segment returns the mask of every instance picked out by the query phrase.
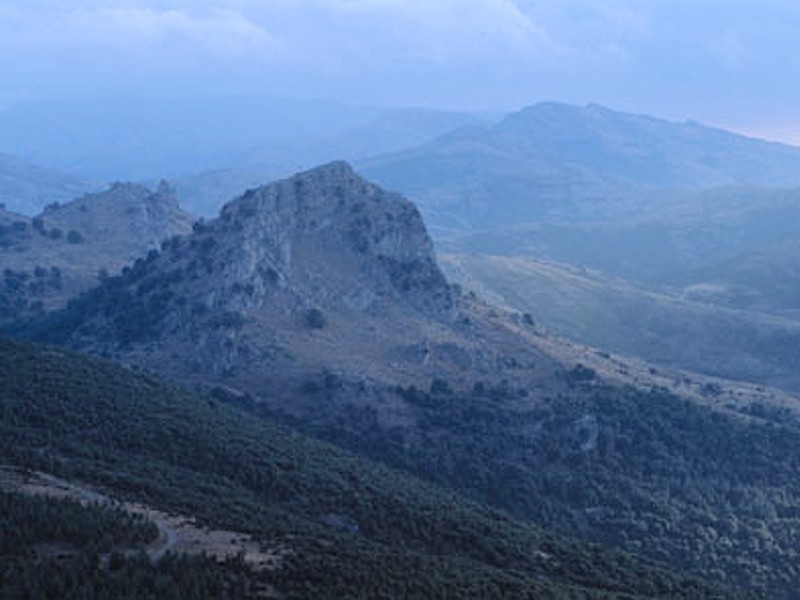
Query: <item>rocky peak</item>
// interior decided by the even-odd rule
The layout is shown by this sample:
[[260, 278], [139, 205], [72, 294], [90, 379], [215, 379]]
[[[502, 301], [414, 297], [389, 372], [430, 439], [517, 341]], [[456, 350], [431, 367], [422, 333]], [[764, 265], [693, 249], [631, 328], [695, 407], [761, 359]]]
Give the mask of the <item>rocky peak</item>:
[[208, 234], [225, 240], [228, 252], [223, 262], [227, 271], [224, 280], [250, 283], [266, 270], [316, 304], [369, 308], [382, 296], [400, 294], [410, 303], [426, 310], [447, 311], [452, 307], [451, 291], [436, 263], [432, 244], [419, 213], [412, 203], [363, 179], [345, 162], [334, 162], [245, 193], [224, 207], [219, 220], [210, 225]]
[[[218, 219], [194, 224], [192, 233], [164, 241], [159, 252], [152, 252], [75, 303], [71, 310], [44, 327], [63, 336], [57, 340], [105, 352], [132, 352], [146, 365], [157, 368], [165, 352], [182, 357], [173, 368], [185, 374], [201, 371], [227, 377], [240, 373], [264, 378], [267, 363], [287, 377], [288, 369], [299, 379], [324, 369], [383, 378], [387, 361], [426, 360], [440, 329], [450, 336], [457, 317], [457, 295], [438, 268], [431, 243], [418, 211], [410, 202], [362, 179], [346, 164], [338, 161], [250, 191], [226, 205]], [[431, 368], [455, 350], [448, 347], [428, 362]]]

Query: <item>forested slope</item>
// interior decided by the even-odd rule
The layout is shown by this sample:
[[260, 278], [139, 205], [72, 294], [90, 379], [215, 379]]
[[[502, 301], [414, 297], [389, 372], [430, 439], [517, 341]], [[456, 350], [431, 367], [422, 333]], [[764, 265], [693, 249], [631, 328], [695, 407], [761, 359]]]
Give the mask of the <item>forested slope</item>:
[[[0, 347], [0, 459], [4, 463], [40, 470], [99, 486], [123, 496], [195, 516], [202, 522], [254, 534], [266, 544], [284, 543], [291, 550], [281, 570], [250, 574], [253, 579], [275, 586], [289, 597], [439, 597], [446, 588], [449, 597], [608, 597], [624, 594], [647, 597], [726, 597], [726, 592], [624, 554], [556, 536], [396, 472], [245, 415], [214, 400], [190, 395], [153, 379], [95, 359], [26, 344], [2, 341]], [[16, 580], [14, 568], [3, 558], [7, 583]]]

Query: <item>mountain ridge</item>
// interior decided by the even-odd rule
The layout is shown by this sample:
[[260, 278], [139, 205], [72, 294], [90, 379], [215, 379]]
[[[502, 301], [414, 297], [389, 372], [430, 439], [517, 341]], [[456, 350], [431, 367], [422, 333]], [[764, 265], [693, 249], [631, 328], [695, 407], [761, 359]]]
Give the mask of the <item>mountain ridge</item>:
[[512, 113], [498, 124], [452, 132], [413, 149], [361, 161], [357, 165], [365, 175], [383, 185], [399, 191], [418, 202], [437, 238], [453, 232], [488, 229], [527, 221], [568, 219], [584, 220], [621, 211], [638, 212], [647, 208], [647, 196], [657, 192], [656, 201], [669, 202], [672, 191], [738, 184], [785, 186], [800, 185], [800, 148], [751, 138], [691, 122], [676, 123], [647, 116], [633, 115], [593, 105], [582, 107], [546, 102]]
[[26, 161], [14, 155], [0, 152], [0, 204], [6, 205], [7, 210], [27, 215], [32, 215], [42, 211], [44, 207], [55, 202], [65, 202], [83, 194], [100, 191], [102, 185], [96, 182], [85, 180], [73, 175], [43, 167]]
[[[191, 235], [170, 240], [118, 276], [110, 278], [46, 320], [36, 336], [130, 361], [180, 379], [211, 381], [241, 389], [259, 389], [263, 397], [296, 399], [296, 390], [320, 381], [338, 380], [349, 390], [367, 385], [425, 385], [437, 378], [470, 385], [483, 375], [498, 380], [501, 375], [533, 382], [537, 374], [546, 382], [553, 363], [513, 329], [520, 326], [469, 299], [446, 281], [436, 263], [433, 247], [417, 210], [409, 202], [358, 177], [346, 163], [336, 162], [251, 191], [230, 202], [216, 220], [197, 223]], [[494, 342], [498, 336], [509, 343], [506, 349]]]

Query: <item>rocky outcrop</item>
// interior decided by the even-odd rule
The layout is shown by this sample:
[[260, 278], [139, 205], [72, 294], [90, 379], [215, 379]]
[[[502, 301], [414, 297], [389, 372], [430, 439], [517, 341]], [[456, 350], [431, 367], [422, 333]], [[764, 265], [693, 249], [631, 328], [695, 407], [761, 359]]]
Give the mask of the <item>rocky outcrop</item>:
[[181, 209], [174, 191], [163, 181], [154, 192], [141, 184], [115, 183], [105, 192], [85, 195], [64, 204], [52, 203], [41, 213], [32, 219], [12, 213], [0, 212], [0, 271], [4, 274], [0, 284], [0, 324], [65, 306], [69, 299], [97, 285], [98, 277], [112, 275], [159, 246], [164, 239], [191, 231], [192, 217]]
[[217, 261], [224, 270], [214, 278], [218, 286], [229, 287], [236, 285], [253, 289], [249, 306], [263, 304], [265, 290], [275, 285], [290, 289], [306, 302], [334, 309], [375, 309], [382, 297], [397, 298], [426, 311], [444, 314], [453, 307], [452, 292], [436, 263], [432, 244], [417, 209], [408, 201], [362, 179], [345, 162], [336, 162], [248, 192], [225, 206], [219, 219], [199, 231], [205, 245], [221, 246]]
[[194, 218], [181, 209], [175, 190], [165, 181], [161, 181], [154, 191], [143, 185], [117, 181], [106, 191], [94, 194], [88, 194], [62, 205], [53, 205], [38, 217], [48, 229], [56, 227], [65, 232], [75, 230], [81, 235], [85, 243], [95, 246], [104, 253], [131, 261], [145, 254], [149, 250], [158, 248], [161, 242], [168, 237], [189, 233]]

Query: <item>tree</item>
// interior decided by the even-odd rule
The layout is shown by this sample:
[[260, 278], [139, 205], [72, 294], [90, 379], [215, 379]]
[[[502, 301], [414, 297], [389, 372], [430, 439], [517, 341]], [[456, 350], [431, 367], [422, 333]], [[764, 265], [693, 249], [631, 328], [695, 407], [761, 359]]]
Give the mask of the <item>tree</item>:
[[309, 328], [316, 329], [320, 329], [326, 326], [326, 320], [325, 316], [321, 310], [317, 308], [312, 308], [307, 311], [306, 316], [306, 323]]

